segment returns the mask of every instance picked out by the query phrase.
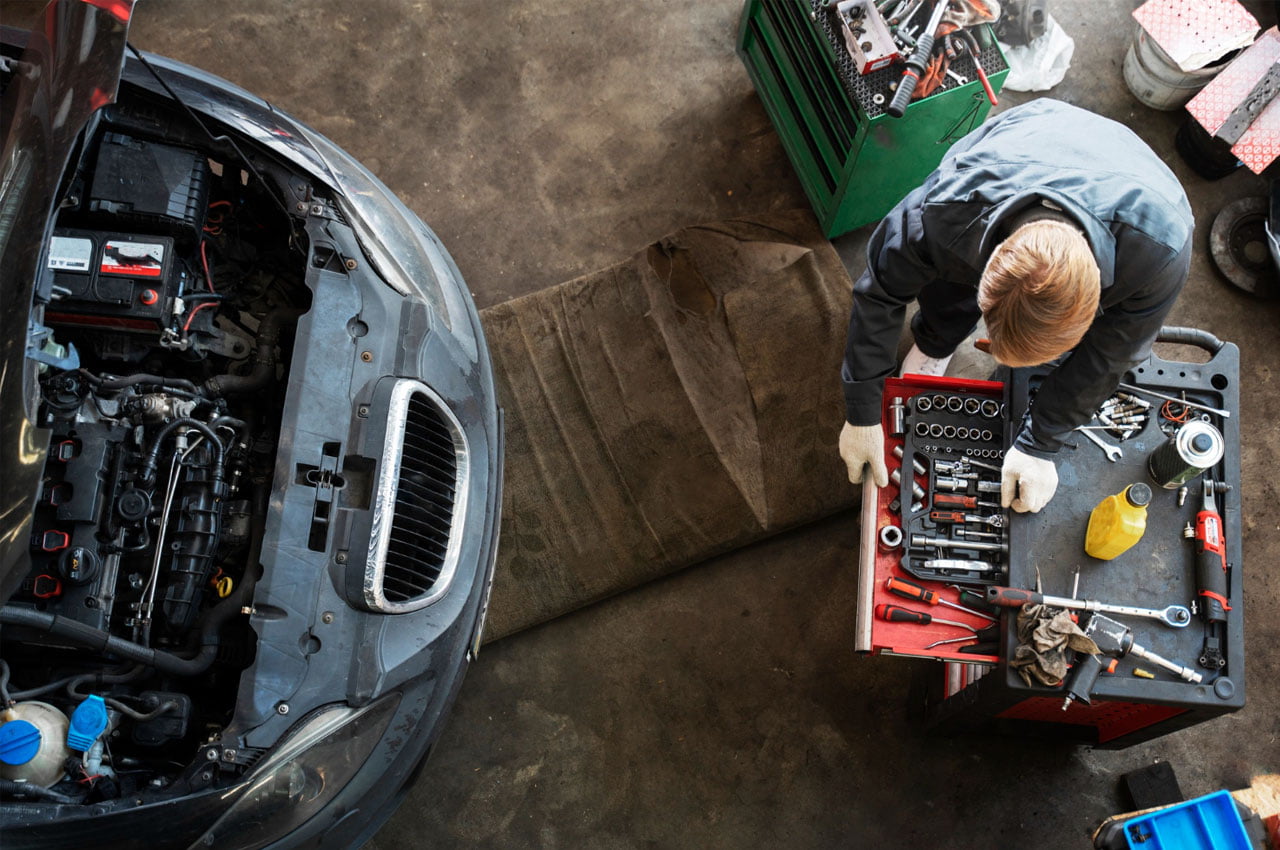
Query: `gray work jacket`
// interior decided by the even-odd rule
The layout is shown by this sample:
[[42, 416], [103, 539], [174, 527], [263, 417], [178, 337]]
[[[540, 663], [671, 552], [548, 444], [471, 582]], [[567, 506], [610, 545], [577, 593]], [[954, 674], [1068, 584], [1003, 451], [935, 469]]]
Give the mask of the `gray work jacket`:
[[1101, 275], [1100, 310], [1083, 339], [1042, 383], [1031, 415], [1014, 442], [1025, 453], [1045, 458], [1058, 450], [1071, 429], [1086, 422], [1130, 367], [1144, 359], [1187, 277], [1193, 216], [1184, 191], [1174, 174], [1137, 135], [1114, 121], [1046, 97], [1004, 111], [957, 143], [923, 185], [906, 197], [878, 225], [867, 248], [867, 268], [854, 287], [854, 302], [842, 372], [847, 421], [857, 426], [880, 423], [884, 379], [894, 373], [896, 348], [906, 307], [927, 283], [937, 280], [976, 287], [988, 256], [1008, 234], [1009, 221], [1032, 205], [1049, 200], [1079, 224], [1093, 250]]

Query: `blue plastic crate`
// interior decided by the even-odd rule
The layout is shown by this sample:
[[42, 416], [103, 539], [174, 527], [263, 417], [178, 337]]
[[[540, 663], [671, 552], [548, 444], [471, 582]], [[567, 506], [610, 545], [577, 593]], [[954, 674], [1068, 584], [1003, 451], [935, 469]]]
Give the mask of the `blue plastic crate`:
[[1124, 834], [1131, 850], [1252, 850], [1252, 846], [1233, 798], [1228, 791], [1223, 790], [1126, 821], [1124, 825]]

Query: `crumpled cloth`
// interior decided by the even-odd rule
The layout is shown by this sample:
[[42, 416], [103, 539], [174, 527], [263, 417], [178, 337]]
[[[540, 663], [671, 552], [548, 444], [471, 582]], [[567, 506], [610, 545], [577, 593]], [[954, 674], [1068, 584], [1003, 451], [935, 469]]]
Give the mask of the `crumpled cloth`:
[[1010, 663], [1028, 686], [1040, 685], [1054, 687], [1061, 685], [1076, 651], [1095, 655], [1100, 651], [1095, 642], [1085, 634], [1071, 618], [1068, 610], [1039, 604], [1022, 606], [1017, 617], [1017, 631], [1019, 642]]

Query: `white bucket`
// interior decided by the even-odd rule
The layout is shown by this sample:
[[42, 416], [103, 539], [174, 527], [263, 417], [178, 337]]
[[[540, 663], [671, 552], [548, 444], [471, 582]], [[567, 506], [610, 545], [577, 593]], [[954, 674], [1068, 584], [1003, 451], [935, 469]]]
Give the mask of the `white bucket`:
[[1187, 103], [1195, 94], [1212, 80], [1225, 64], [1226, 60], [1189, 72], [1182, 71], [1176, 64], [1139, 25], [1124, 59], [1123, 72], [1125, 83], [1136, 98], [1153, 109], [1168, 111], [1176, 110]]

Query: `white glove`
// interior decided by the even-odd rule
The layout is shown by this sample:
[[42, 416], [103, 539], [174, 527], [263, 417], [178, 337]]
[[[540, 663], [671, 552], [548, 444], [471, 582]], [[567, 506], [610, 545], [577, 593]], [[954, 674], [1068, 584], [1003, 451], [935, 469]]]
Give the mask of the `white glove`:
[[864, 465], [869, 465], [872, 479], [879, 488], [887, 487], [889, 478], [884, 456], [884, 433], [881, 425], [855, 426], [845, 422], [839, 437], [839, 452], [848, 468], [849, 479], [852, 484], [862, 482]]
[[1001, 503], [1004, 508], [1012, 507], [1017, 512], [1038, 512], [1052, 499], [1058, 484], [1058, 475], [1053, 462], [1028, 455], [1012, 447], [1007, 453], [1002, 467]]

